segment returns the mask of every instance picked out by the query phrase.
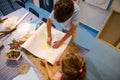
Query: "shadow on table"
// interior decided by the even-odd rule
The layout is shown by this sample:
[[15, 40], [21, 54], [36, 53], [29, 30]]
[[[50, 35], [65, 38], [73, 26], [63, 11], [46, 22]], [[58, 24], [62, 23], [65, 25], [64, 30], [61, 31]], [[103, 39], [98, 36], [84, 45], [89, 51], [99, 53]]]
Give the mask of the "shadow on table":
[[19, 60], [7, 60], [6, 62], [6, 66], [11, 67], [16, 67], [22, 62], [23, 62], [22, 56]]

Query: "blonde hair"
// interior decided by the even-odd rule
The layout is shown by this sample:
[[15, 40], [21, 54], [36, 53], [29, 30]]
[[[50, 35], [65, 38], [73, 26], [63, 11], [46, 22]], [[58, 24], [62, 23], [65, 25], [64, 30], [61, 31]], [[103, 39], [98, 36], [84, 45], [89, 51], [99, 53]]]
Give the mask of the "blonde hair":
[[[85, 59], [83, 57], [76, 53], [69, 53], [71, 54], [67, 54], [65, 58], [63, 58], [62, 63], [62, 69], [63, 73], [62, 80], [85, 80], [86, 74], [86, 68]], [[79, 70], [83, 69], [82, 70], [82, 71]]]

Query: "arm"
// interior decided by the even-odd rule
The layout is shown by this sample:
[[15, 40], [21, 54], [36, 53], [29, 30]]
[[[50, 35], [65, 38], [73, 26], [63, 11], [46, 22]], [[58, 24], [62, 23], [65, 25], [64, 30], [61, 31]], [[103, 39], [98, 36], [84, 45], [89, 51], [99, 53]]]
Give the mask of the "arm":
[[47, 62], [45, 65], [48, 75], [50, 79], [52, 78], [53, 74], [49, 68]]
[[62, 45], [64, 41], [70, 37], [74, 32], [76, 29], [77, 25], [73, 24], [71, 24], [71, 28], [70, 29], [61, 40], [56, 42], [53, 46], [53, 48], [57, 48]]
[[76, 29], [77, 25], [73, 24], [71, 24], [71, 28], [70, 29], [66, 34], [60, 41], [63, 42], [67, 39], [73, 34]]
[[46, 60], [42, 60], [42, 61], [44, 64], [46, 68], [48, 76], [50, 79], [51, 80], [58, 80], [58, 78], [54, 76], [54, 75], [50, 69], [49, 68], [48, 64]]
[[48, 35], [47, 42], [50, 46], [51, 44], [52, 39], [51, 32], [51, 25], [52, 23], [50, 19], [48, 17], [47, 24], [47, 33]]

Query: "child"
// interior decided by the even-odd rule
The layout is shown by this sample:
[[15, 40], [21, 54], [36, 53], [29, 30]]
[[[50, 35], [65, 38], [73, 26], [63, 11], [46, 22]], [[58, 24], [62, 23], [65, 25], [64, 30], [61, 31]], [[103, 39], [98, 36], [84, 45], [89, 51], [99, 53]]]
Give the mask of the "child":
[[72, 35], [72, 39], [75, 40], [76, 34], [76, 29], [78, 25], [80, 18], [80, 13], [79, 6], [71, 0], [58, 0], [55, 4], [54, 8], [49, 17], [47, 20], [47, 33], [48, 35], [47, 42], [50, 46], [52, 41], [51, 27], [52, 21], [55, 20], [61, 24], [62, 26], [62, 31], [66, 33], [66, 35], [60, 40], [55, 42], [55, 44], [51, 47], [56, 48], [57, 48], [62, 45], [65, 40]]
[[86, 74], [86, 68], [85, 59], [78, 54], [76, 53], [71, 53], [69, 54], [68, 54], [62, 59], [61, 64], [61, 72], [58, 72], [58, 74], [54, 76], [52, 72], [51, 72], [49, 68], [46, 60], [42, 60], [42, 61], [45, 66], [47, 70], [48, 75], [50, 79], [51, 80], [85, 80]]

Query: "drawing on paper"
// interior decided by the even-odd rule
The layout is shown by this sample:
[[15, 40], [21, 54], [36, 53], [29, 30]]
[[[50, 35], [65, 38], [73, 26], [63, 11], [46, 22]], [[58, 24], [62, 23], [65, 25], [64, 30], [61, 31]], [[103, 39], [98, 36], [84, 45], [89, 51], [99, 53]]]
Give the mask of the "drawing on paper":
[[47, 44], [45, 43], [41, 44], [40, 43], [40, 48], [41, 50], [45, 50], [51, 47]]
[[[47, 32], [46, 25], [45, 23], [41, 25], [34, 34], [36, 34], [36, 37], [32, 37], [32, 36], [21, 46], [30, 52], [34, 55], [41, 58], [45, 58], [49, 63], [54, 64], [56, 59], [61, 55], [67, 46], [71, 39], [71, 35], [59, 48], [55, 49], [51, 47], [53, 46], [49, 46], [47, 43]], [[52, 31], [52, 38], [53, 38], [52, 42], [54, 45], [54, 42], [59, 40], [66, 34], [64, 33], [59, 31], [53, 28], [52, 27], [51, 33]]]

